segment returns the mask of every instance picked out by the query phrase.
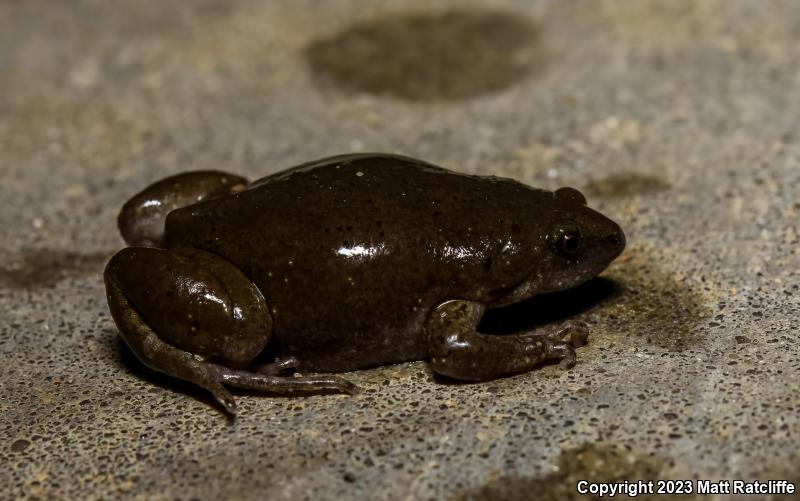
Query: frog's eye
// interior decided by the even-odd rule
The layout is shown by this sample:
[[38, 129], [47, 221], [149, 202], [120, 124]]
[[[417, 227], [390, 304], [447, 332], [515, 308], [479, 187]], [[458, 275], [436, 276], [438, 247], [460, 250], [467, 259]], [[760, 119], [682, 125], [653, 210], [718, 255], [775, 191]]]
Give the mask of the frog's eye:
[[579, 255], [582, 249], [582, 238], [580, 230], [576, 227], [570, 227], [568, 228], [562, 228], [556, 231], [552, 237], [551, 240], [555, 253], [565, 258], [574, 259]]

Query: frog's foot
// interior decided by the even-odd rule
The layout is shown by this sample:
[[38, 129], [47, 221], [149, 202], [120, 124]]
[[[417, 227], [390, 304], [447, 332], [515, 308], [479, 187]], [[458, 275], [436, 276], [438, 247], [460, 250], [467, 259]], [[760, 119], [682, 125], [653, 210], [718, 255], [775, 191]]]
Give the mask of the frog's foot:
[[210, 364], [216, 375], [216, 380], [226, 385], [246, 389], [284, 394], [302, 392], [313, 392], [323, 390], [332, 390], [353, 395], [358, 392], [358, 388], [355, 384], [336, 376], [278, 376], [229, 368], [221, 365]]
[[294, 357], [290, 357], [285, 359], [278, 359], [273, 363], [261, 365], [253, 367], [252, 371], [257, 373], [274, 376], [288, 370], [295, 369], [298, 367], [298, 360]]
[[546, 350], [545, 359], [561, 359], [559, 366], [563, 369], [573, 368], [577, 360], [575, 349], [586, 345], [588, 340], [588, 326], [585, 322], [577, 320], [568, 320], [558, 325], [541, 327], [524, 333], [516, 334], [522, 339], [528, 338], [532, 341], [541, 340]]
[[523, 333], [508, 335], [489, 335], [478, 333], [476, 329], [486, 309], [482, 304], [463, 300], [455, 300], [443, 303], [433, 311], [426, 327], [431, 365], [435, 372], [456, 379], [478, 381], [488, 380], [510, 374], [525, 372], [546, 360], [561, 359], [560, 366], [566, 369], [573, 367], [576, 362], [575, 347], [586, 344], [587, 326], [581, 321], [567, 321], [555, 327], [544, 327]]
[[119, 213], [118, 224], [120, 232], [127, 243], [132, 246], [161, 247], [166, 217], [170, 211], [202, 201], [242, 191], [248, 183], [246, 179], [239, 176], [217, 171], [192, 171], [172, 176], [152, 184], [126, 202]]

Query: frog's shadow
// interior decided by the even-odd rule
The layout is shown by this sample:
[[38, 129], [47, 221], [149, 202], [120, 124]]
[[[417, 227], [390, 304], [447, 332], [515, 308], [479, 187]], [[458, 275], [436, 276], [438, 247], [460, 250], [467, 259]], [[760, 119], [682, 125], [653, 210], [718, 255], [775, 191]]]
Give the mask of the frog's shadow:
[[619, 297], [623, 291], [622, 283], [603, 277], [596, 277], [580, 285], [566, 290], [538, 295], [530, 299], [516, 303], [500, 308], [488, 310], [481, 321], [478, 327], [479, 332], [490, 334], [508, 334], [527, 330], [540, 326], [555, 323], [573, 318], [594, 308], [609, 300]]

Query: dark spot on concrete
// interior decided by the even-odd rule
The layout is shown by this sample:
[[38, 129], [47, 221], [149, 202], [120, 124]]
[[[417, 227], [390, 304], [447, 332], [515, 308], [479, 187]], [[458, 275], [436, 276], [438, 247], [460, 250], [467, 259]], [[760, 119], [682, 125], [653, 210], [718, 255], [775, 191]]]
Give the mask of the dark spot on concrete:
[[458, 100], [504, 89], [541, 67], [545, 59], [539, 32], [534, 24], [520, 15], [492, 10], [452, 10], [435, 14], [418, 14], [386, 17], [353, 26], [332, 38], [317, 41], [307, 49], [306, 56], [315, 75], [323, 82], [331, 82], [348, 91], [393, 96], [410, 100]]
[[[590, 444], [579, 448], [562, 452], [558, 462], [559, 469], [551, 474], [538, 478], [518, 476], [500, 476], [473, 490], [461, 493], [453, 497], [454, 500], [477, 500], [500, 499], [509, 501], [539, 499], [578, 500], [597, 499], [589, 495], [578, 494], [576, 487], [579, 480], [587, 480], [593, 482], [614, 482], [658, 479], [665, 459], [632, 451], [618, 444]], [[650, 497], [639, 495], [635, 499], [655, 499], [655, 495]], [[670, 499], [660, 495], [657, 499]], [[693, 499], [684, 496], [680, 499]]]
[[672, 186], [667, 182], [657, 177], [639, 174], [631, 172], [624, 172], [610, 175], [604, 178], [589, 183], [585, 189], [589, 195], [607, 198], [615, 198], [640, 196], [669, 189]]
[[70, 278], [78, 278], [93, 274], [101, 274], [105, 263], [113, 253], [112, 251], [89, 253], [77, 253], [60, 249], [47, 248], [24, 249], [15, 255], [5, 259], [0, 270], [0, 286], [4, 286], [19, 289], [28, 289], [51, 286], [63, 280]]
[[16, 453], [25, 451], [31, 444], [31, 442], [27, 440], [23, 439], [18, 439], [11, 444], [11, 451]]
[[[649, 256], [628, 251], [610, 267], [604, 275], [568, 290], [537, 296], [529, 300], [492, 310], [487, 311], [478, 328], [479, 331], [494, 334], [506, 334], [564, 321], [576, 317], [589, 320], [591, 324], [601, 324], [599, 331], [616, 338], [633, 337], [672, 351], [683, 351], [702, 340], [702, 321], [712, 314], [703, 305], [701, 296], [685, 284], [674, 279]], [[589, 347], [595, 329], [590, 324]]]

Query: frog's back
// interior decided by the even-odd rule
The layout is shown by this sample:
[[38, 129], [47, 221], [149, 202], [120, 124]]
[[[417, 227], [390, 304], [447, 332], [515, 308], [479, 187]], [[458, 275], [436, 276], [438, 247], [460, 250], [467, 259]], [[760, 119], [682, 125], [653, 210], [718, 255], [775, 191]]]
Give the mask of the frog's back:
[[445, 298], [473, 295], [476, 283], [486, 283], [486, 261], [502, 243], [496, 238], [512, 231], [514, 208], [531, 201], [531, 192], [543, 193], [510, 180], [462, 175], [409, 158], [389, 155], [345, 155], [303, 165], [257, 181], [240, 193], [171, 212], [167, 225], [167, 246], [187, 244], [217, 253], [237, 265], [261, 290], [273, 311], [275, 339], [282, 354], [295, 355], [307, 369], [337, 371], [423, 358], [427, 355], [421, 329], [429, 311]]

